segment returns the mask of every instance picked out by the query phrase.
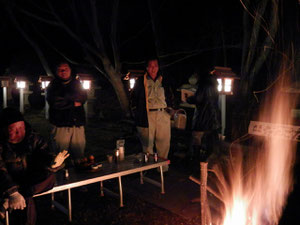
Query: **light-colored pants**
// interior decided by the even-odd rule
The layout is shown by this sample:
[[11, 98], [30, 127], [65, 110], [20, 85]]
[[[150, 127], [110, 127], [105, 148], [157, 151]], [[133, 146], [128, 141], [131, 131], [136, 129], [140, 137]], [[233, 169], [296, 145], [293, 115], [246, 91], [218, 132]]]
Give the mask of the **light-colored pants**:
[[170, 115], [167, 112], [163, 111], [151, 111], [153, 112], [148, 112], [148, 118], [149, 128], [139, 127], [137, 127], [138, 134], [143, 147], [143, 151], [148, 153], [153, 154], [153, 151], [154, 143], [159, 157], [166, 158], [167, 160], [170, 147], [171, 131]]
[[86, 143], [84, 126], [76, 127], [77, 126], [69, 127], [56, 127], [55, 125], [52, 129], [51, 134], [51, 143], [56, 152], [59, 152], [63, 150], [68, 150], [72, 159], [76, 161], [84, 157], [84, 152]]

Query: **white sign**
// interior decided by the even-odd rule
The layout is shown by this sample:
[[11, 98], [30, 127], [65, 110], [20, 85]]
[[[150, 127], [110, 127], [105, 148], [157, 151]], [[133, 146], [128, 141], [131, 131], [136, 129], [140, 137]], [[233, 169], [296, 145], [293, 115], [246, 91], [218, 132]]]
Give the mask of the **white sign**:
[[251, 121], [249, 126], [248, 129], [248, 133], [251, 134], [261, 136], [265, 136], [269, 137], [270, 136], [274, 136], [283, 138], [296, 141], [300, 141], [300, 126], [296, 126], [283, 124], [276, 124], [263, 122], [255, 121]]

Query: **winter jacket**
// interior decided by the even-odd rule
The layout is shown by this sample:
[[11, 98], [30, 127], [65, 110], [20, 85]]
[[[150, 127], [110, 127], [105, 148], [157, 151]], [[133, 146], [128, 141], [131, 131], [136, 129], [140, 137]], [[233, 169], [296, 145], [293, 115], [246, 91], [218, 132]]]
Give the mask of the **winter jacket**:
[[196, 106], [192, 123], [192, 130], [197, 131], [210, 131], [220, 129], [220, 121], [219, 123], [220, 114], [218, 106], [218, 98], [217, 81], [209, 75], [198, 81], [198, 87], [195, 95], [188, 98], [187, 102], [191, 104], [195, 104]]
[[43, 181], [46, 178], [53, 172], [56, 172], [57, 169], [52, 169], [51, 165], [53, 162], [55, 155], [50, 152], [49, 151], [47, 143], [42, 137], [31, 129], [30, 125], [26, 123], [26, 134], [24, 140], [20, 143], [16, 144], [12, 144], [4, 140], [4, 136], [2, 133], [2, 139], [0, 142], [0, 194], [10, 194], [18, 190], [19, 186], [29, 185], [35, 182], [35, 183]]
[[[148, 118], [147, 113], [149, 109], [148, 110], [147, 101], [148, 101], [147, 96], [148, 98], [147, 88], [145, 88], [145, 84], [147, 80], [147, 72], [145, 75], [139, 78], [138, 79], [131, 93], [130, 98], [131, 110], [137, 126], [142, 127], [149, 127], [148, 122]], [[171, 89], [164, 78], [160, 75], [156, 79], [160, 79], [162, 83], [162, 87], [164, 88], [165, 96], [167, 107], [169, 107], [173, 108], [174, 106], [174, 97]]]
[[[65, 82], [57, 78], [56, 77], [49, 85], [47, 89], [47, 96], [46, 98], [49, 104], [49, 117], [50, 123], [58, 127], [65, 127], [80, 126], [85, 125], [85, 119], [84, 104], [87, 99], [87, 95], [86, 91], [82, 87], [80, 81], [76, 79], [72, 79], [66, 82]], [[74, 106], [74, 102], [80, 102], [83, 104], [77, 107]]]

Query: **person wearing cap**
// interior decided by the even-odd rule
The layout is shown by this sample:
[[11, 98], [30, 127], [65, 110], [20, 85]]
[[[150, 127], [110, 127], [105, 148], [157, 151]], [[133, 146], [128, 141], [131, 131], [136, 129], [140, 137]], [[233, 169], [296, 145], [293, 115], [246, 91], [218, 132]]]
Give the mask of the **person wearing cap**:
[[36, 214], [35, 205], [32, 196], [50, 189], [54, 186], [55, 180], [54, 173], [61, 168], [64, 161], [68, 156], [68, 151], [63, 151], [56, 155], [50, 152], [46, 141], [40, 135], [34, 131], [28, 123], [24, 121], [23, 115], [16, 109], [7, 107], [0, 112], [0, 186], [0, 217], [4, 218], [6, 209], [11, 209], [14, 215], [13, 218], [18, 225], [24, 224], [31, 225], [35, 224], [36, 220]]
[[51, 146], [55, 151], [59, 152], [65, 149], [69, 150], [71, 160], [78, 166], [84, 157], [84, 152], [86, 143], [84, 126], [86, 122], [84, 107], [84, 104], [87, 99], [87, 93], [83, 88], [79, 80], [71, 74], [72, 72], [70, 65], [66, 62], [62, 62], [57, 66], [55, 79], [52, 80], [47, 89], [47, 94], [46, 98], [49, 104], [49, 121], [53, 126], [50, 137], [51, 141]]
[[[171, 133], [171, 126], [170, 115], [172, 111], [174, 97], [169, 84], [163, 76], [159, 72], [158, 58], [151, 58], [146, 63], [146, 72], [143, 77], [140, 77], [137, 81], [134, 88], [131, 93], [131, 108], [136, 124], [138, 133], [144, 152], [147, 153], [153, 154], [154, 144], [156, 149], [158, 156], [167, 160], [170, 147]], [[169, 167], [165, 166], [162, 170], [167, 171]]]

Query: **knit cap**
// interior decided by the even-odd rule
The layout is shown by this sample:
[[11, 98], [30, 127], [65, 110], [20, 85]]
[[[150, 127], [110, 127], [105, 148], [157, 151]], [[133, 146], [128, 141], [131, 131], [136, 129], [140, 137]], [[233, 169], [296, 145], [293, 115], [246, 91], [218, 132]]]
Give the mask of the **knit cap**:
[[18, 110], [14, 108], [8, 107], [4, 109], [0, 112], [0, 127], [5, 127], [9, 126], [9, 125], [19, 121], [24, 121], [24, 118], [22, 114], [19, 110]]

